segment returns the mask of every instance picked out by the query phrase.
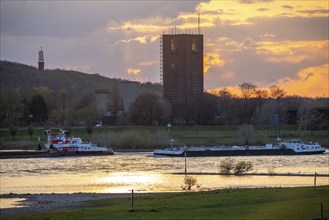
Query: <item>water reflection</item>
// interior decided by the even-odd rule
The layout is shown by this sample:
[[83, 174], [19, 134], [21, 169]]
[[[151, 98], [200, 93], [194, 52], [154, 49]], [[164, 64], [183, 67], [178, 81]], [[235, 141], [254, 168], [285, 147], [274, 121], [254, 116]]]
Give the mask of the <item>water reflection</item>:
[[[52, 158], [22, 159], [11, 159], [1, 160], [0, 189], [0, 194], [19, 193], [65, 193], [88, 192], [101, 192], [109, 193], [120, 192], [127, 193], [132, 189], [143, 192], [153, 192], [182, 191], [184, 175], [175, 175], [172, 173], [184, 172], [184, 158], [156, 157], [150, 156], [150, 153], [126, 153], [112, 156], [94, 157], [74, 157]], [[254, 166], [254, 172], [261, 173], [290, 173], [313, 174], [316, 172], [320, 174], [329, 174], [329, 153], [321, 155], [299, 156], [269, 156], [247, 157], [233, 157], [237, 161], [251, 161]], [[201, 190], [234, 187], [258, 187], [299, 186], [309, 186], [313, 185], [313, 177], [261, 176], [233, 176], [203, 175], [196, 177]], [[218, 172], [220, 163], [225, 157], [188, 158], [187, 163], [187, 172]], [[329, 177], [317, 177], [317, 185], [324, 185], [329, 184]]]
[[161, 176], [160, 174], [144, 172], [135, 172], [131, 173], [127, 172], [116, 172], [118, 173], [113, 173], [108, 176], [98, 178], [98, 183], [101, 184], [105, 184], [109, 185], [109, 189], [104, 189], [104, 192], [109, 193], [122, 193], [127, 192], [133, 189], [136, 191], [149, 191], [150, 186], [154, 185], [159, 182], [161, 181]]

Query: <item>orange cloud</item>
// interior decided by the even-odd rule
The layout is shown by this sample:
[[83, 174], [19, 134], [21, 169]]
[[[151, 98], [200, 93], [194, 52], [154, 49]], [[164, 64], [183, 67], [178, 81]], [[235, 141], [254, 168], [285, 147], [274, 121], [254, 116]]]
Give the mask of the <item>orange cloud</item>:
[[311, 97], [329, 97], [329, 64], [325, 64], [320, 66], [312, 67], [302, 70], [297, 74], [298, 79], [293, 79], [288, 77], [281, 79], [277, 82], [277, 86], [278, 85], [285, 90], [286, 90], [288, 95], [297, 95]]
[[[264, 82], [258, 89], [266, 90], [269, 91], [269, 87], [273, 85], [277, 85], [281, 88], [286, 91], [288, 96], [295, 95], [306, 97], [329, 97], [329, 64], [325, 64], [320, 66], [312, 67], [301, 70], [297, 75], [296, 80], [290, 77], [286, 77], [277, 81], [277, 82], [265, 85]], [[206, 90], [209, 93], [217, 95], [219, 91], [225, 89], [235, 96], [240, 96], [241, 94], [240, 90], [238, 86], [230, 86], [228, 87], [219, 87], [214, 89]]]
[[138, 69], [128, 68], [128, 75], [139, 75], [141, 73], [141, 69]]
[[204, 54], [204, 73], [207, 73], [209, 69], [213, 66], [224, 66], [225, 62], [223, 59], [220, 59], [219, 54], [220, 53], [211, 52]]

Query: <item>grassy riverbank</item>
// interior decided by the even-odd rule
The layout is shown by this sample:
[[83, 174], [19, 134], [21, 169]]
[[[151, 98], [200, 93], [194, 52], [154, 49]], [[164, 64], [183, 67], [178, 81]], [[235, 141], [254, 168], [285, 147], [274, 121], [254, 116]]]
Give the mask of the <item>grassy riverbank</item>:
[[[128, 149], [133, 150], [161, 148], [169, 145], [169, 139], [174, 138], [176, 145], [185, 144], [189, 146], [212, 145], [229, 145], [240, 144], [238, 134], [240, 126], [173, 126], [169, 129], [165, 126], [131, 126], [121, 127], [111, 127], [93, 128], [91, 135], [92, 142], [101, 145], [109, 146], [116, 150]], [[297, 126], [289, 125], [282, 125], [279, 136], [272, 126], [256, 126], [249, 144], [263, 144], [275, 142], [278, 136], [285, 138], [299, 138], [304, 141], [311, 141], [318, 142], [324, 146], [329, 146], [328, 130], [314, 131], [299, 131]], [[14, 140], [9, 129], [4, 129], [0, 130], [0, 139], [1, 137], [0, 149], [36, 149], [38, 145], [46, 143], [46, 137], [42, 128], [35, 128], [33, 134], [32, 138], [28, 135], [27, 128], [18, 129]], [[76, 135], [81, 137], [85, 140], [89, 137], [85, 128], [71, 128], [71, 135]]]
[[71, 210], [57, 212], [11, 217], [9, 219], [99, 219], [184, 219], [271, 219], [275, 220], [284, 219], [294, 220], [309, 219], [320, 216], [321, 204], [323, 202], [324, 211], [324, 215], [328, 217], [329, 213], [329, 186], [322, 186], [315, 189], [312, 187], [290, 188], [274, 188], [252, 189], [231, 189], [203, 192], [168, 193], [135, 197], [135, 202], [134, 211], [131, 210], [130, 198], [116, 198], [88, 201], [79, 205], [75, 204]]

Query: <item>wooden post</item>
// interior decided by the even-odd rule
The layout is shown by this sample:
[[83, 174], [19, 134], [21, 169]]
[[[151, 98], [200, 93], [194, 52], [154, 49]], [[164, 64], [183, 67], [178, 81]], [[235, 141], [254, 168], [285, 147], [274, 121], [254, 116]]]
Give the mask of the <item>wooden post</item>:
[[184, 152], [185, 162], [185, 175], [187, 175], [187, 169], [186, 156], [186, 151]]
[[317, 173], [315, 171], [314, 178], [314, 187], [316, 190], [316, 181]]
[[321, 218], [324, 218], [323, 209], [323, 203], [321, 203]]
[[134, 211], [134, 190], [132, 190], [131, 199], [131, 210]]

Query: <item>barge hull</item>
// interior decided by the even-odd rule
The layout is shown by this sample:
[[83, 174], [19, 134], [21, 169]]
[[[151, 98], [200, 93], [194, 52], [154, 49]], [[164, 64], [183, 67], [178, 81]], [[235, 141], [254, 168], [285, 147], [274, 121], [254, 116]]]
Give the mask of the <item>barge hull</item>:
[[[209, 150], [201, 151], [186, 151], [186, 156], [189, 157], [210, 157], [231, 156], [256, 156], [287, 155], [304, 155], [321, 154], [325, 152], [325, 150], [321, 151], [303, 152], [296, 152], [291, 149], [279, 149], [269, 150], [263, 149], [265, 150], [233, 150], [213, 151]], [[154, 155], [163, 156], [179, 157], [183, 157], [185, 156], [185, 152], [180, 153], [182, 154], [172, 153], [174, 154], [168, 153], [156, 153], [155, 151]]]

